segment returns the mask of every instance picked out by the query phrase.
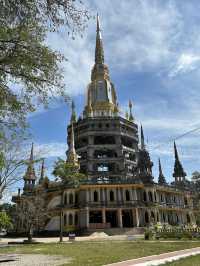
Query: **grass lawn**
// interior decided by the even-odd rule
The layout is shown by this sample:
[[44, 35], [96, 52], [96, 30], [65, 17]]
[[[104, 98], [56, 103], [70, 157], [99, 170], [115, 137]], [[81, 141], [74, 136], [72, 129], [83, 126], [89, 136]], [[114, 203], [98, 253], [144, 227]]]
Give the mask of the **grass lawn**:
[[166, 266], [199, 266], [200, 264], [200, 255], [194, 255], [196, 256], [192, 256], [184, 259], [181, 259], [177, 261], [165, 264], [163, 265]]
[[179, 241], [175, 242], [166, 242], [130, 241], [102, 241], [100, 242], [89, 242], [59, 243], [44, 244], [28, 245], [21, 245], [13, 247], [0, 248], [0, 253], [21, 253], [38, 254], [59, 255], [63, 255], [69, 258], [69, 257], [73, 259], [71, 263], [65, 265], [76, 266], [84, 266], [91, 265], [93, 266], [102, 265], [114, 262], [156, 254], [195, 247], [200, 246], [200, 242], [191, 242], [187, 241], [183, 242]]

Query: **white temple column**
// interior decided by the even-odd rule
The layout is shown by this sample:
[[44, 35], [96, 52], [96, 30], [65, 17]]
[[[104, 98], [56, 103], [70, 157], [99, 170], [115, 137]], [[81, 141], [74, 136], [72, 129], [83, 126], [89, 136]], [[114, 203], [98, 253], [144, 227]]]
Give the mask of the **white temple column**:
[[139, 215], [138, 208], [135, 208], [136, 224], [136, 226], [139, 227]]
[[120, 207], [118, 210], [118, 225], [121, 229], [123, 227], [122, 218], [122, 210]]

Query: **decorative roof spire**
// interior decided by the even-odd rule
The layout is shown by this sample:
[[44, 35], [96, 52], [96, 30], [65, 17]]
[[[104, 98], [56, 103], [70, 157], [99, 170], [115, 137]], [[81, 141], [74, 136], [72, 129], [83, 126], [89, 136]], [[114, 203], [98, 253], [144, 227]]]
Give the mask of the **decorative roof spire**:
[[40, 184], [43, 182], [44, 178], [45, 167], [44, 166], [44, 159], [42, 159], [41, 171], [39, 183]]
[[159, 165], [159, 172], [158, 183], [161, 185], [166, 184], [166, 180], [163, 174], [161, 163], [160, 158], [158, 159]]
[[77, 118], [76, 116], [75, 105], [74, 101], [72, 99], [71, 108], [71, 123], [76, 122]]
[[33, 162], [33, 145], [35, 144], [32, 143], [30, 157], [30, 162]]
[[131, 100], [129, 100], [129, 121], [131, 121], [131, 123], [134, 119], [132, 113], [132, 107], [133, 105]]
[[67, 154], [67, 162], [73, 164], [75, 166], [79, 166], [78, 157], [75, 149], [74, 138], [74, 131], [73, 122], [71, 125], [71, 137], [70, 144]]
[[141, 150], [145, 150], [144, 136], [142, 124], [141, 126]]
[[104, 64], [104, 55], [103, 44], [101, 34], [100, 24], [98, 12], [97, 14], [97, 25], [96, 36], [96, 40], [95, 57], [95, 63], [98, 64]]
[[28, 191], [32, 189], [34, 187], [36, 178], [34, 166], [33, 153], [33, 142], [32, 144], [30, 156], [30, 159], [29, 160], [26, 172], [23, 178], [25, 182], [24, 185], [24, 191]]
[[24, 179], [34, 180], [36, 179], [34, 166], [33, 155], [33, 142], [32, 144], [30, 156], [30, 159], [29, 160], [27, 169], [26, 173], [24, 177]]
[[174, 170], [173, 177], [175, 177], [175, 182], [184, 181], [185, 179], [186, 174], [181, 163], [179, 159], [179, 157], [175, 141], [174, 142], [174, 153], [175, 157]]

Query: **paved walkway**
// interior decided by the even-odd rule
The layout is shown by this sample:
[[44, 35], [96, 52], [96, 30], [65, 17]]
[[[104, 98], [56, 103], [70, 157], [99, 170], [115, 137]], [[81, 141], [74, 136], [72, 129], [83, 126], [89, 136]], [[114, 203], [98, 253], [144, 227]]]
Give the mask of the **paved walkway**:
[[67, 264], [71, 262], [71, 259], [63, 256], [46, 255], [38, 254], [6, 254], [4, 255], [0, 255], [0, 264], [6, 266], [28, 266], [26, 265], [33, 266], [59, 266], [65, 264]]
[[158, 255], [149, 256], [137, 259], [134, 259], [120, 262], [106, 265], [107, 266], [148, 266], [161, 265], [165, 263], [170, 262], [175, 260], [179, 260], [180, 258], [184, 258], [189, 256], [194, 255], [200, 254], [200, 247], [198, 247], [196, 248], [188, 249], [177, 251], [166, 253]]

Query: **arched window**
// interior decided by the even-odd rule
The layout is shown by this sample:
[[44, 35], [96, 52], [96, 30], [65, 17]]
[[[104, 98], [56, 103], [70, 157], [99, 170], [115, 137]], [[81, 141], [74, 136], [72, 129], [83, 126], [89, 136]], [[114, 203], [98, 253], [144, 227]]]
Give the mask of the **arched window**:
[[187, 205], [188, 205], [188, 202], [186, 196], [184, 199], [184, 204]]
[[64, 226], [66, 226], [67, 222], [67, 217], [65, 213], [64, 216], [64, 222], [63, 220]]
[[76, 192], [75, 197], [75, 204], [79, 203], [78, 202], [78, 194]]
[[70, 213], [68, 219], [69, 217], [69, 225], [73, 225], [73, 215], [71, 214]]
[[166, 217], [164, 213], [163, 214], [163, 218], [164, 224], [166, 221]]
[[96, 191], [95, 190], [93, 195], [94, 199], [94, 202], [98, 202], [98, 192]]
[[149, 197], [149, 201], [153, 202], [153, 197], [152, 192], [149, 192], [148, 195]]
[[157, 196], [155, 191], [154, 196], [155, 202], [157, 202]]
[[67, 194], [65, 194], [64, 197], [64, 205], [68, 204], [67, 203]]
[[69, 198], [69, 204], [73, 204], [73, 195], [74, 194], [70, 193]]
[[187, 223], [189, 224], [191, 222], [190, 215], [188, 213], [186, 217], [187, 217]]
[[111, 189], [110, 194], [110, 201], [114, 201], [114, 193]]
[[176, 215], [176, 222], [178, 225], [179, 221], [179, 217], [177, 213]]
[[145, 212], [145, 223], [148, 224], [149, 222], [149, 217], [148, 212]]
[[164, 202], [164, 197], [161, 193], [161, 202]]
[[151, 219], [154, 223], [155, 221], [155, 217], [154, 212], [151, 212]]
[[130, 193], [127, 189], [125, 193], [126, 201], [130, 201]]
[[75, 225], [78, 225], [78, 214], [76, 212], [75, 217]]
[[147, 196], [145, 190], [143, 193], [143, 200], [146, 201], [147, 201]]

